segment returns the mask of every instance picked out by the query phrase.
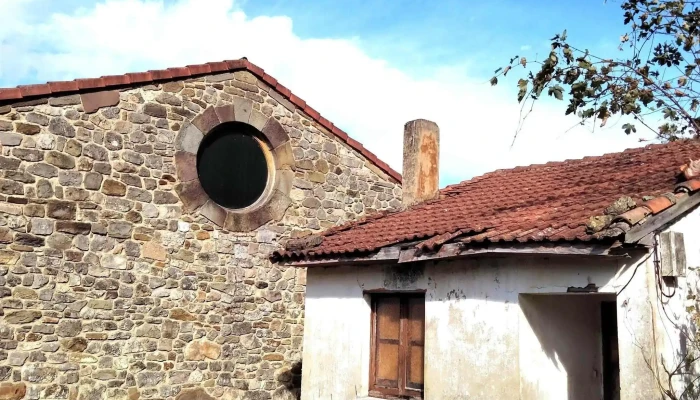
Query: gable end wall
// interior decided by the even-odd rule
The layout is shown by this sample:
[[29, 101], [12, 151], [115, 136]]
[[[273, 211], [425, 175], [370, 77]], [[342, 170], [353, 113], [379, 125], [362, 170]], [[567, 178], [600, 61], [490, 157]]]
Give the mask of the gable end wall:
[[[322, 230], [374, 211], [401, 207], [401, 190], [398, 184], [247, 71], [243, 71], [111, 92], [43, 99], [0, 108], [0, 393], [26, 393], [26, 398], [115, 399], [157, 398], [172, 399], [196, 386], [215, 398], [292, 399], [298, 395], [304, 311], [305, 271], [271, 265], [267, 258], [288, 238]], [[293, 173], [288, 181], [291, 204], [280, 219], [247, 233], [225, 231], [197, 213], [187, 214], [175, 190], [178, 175], [173, 161], [178, 130], [208, 107], [235, 104], [243, 99], [252, 101], [253, 110], [278, 120], [290, 138]]]

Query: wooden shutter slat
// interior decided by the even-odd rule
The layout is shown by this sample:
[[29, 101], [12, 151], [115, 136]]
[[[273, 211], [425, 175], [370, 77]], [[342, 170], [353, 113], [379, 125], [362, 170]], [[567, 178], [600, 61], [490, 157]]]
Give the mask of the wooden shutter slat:
[[408, 302], [409, 337], [411, 344], [415, 343], [421, 346], [424, 342], [424, 302], [424, 298], [410, 298]]
[[391, 297], [377, 299], [377, 321], [378, 339], [399, 339], [400, 307], [400, 302], [399, 298]]
[[412, 389], [423, 389], [424, 337], [424, 328], [425, 302], [424, 298], [412, 297], [407, 299], [407, 326], [408, 330], [407, 335], [408, 340], [406, 344], [407, 348], [406, 373], [407, 380], [406, 387]]
[[417, 389], [422, 389], [423, 385], [423, 369], [424, 355], [422, 346], [410, 346], [410, 359], [407, 387]]
[[376, 385], [382, 387], [399, 389], [399, 369], [400, 347], [400, 299], [397, 297], [379, 297], [375, 301], [377, 334], [375, 354], [376, 370]]
[[373, 296], [372, 303], [372, 362], [370, 370], [370, 393], [378, 393], [391, 396], [408, 396], [412, 398], [421, 398], [424, 384], [423, 380], [424, 348], [424, 315], [425, 299], [424, 295], [408, 294], [384, 295]]

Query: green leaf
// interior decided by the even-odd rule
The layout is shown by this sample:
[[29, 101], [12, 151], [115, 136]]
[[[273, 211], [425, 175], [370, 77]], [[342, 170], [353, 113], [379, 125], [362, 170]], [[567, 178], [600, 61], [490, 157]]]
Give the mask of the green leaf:
[[527, 96], [528, 81], [521, 78], [518, 82], [518, 89], [519, 87], [517, 101], [520, 102], [525, 98], [526, 94]]
[[563, 90], [564, 90], [560, 85], [556, 85], [554, 86], [549, 88], [548, 93], [548, 95], [553, 96], [557, 99], [559, 100], [563, 100]]

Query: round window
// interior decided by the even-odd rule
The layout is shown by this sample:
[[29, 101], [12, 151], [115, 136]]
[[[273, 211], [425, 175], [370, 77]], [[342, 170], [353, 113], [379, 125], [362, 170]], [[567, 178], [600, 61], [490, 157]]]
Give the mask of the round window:
[[253, 126], [239, 122], [229, 122], [220, 125], [211, 130], [205, 137], [200, 145], [197, 156], [197, 170], [200, 182], [204, 190], [214, 202], [224, 207], [235, 209], [245, 208], [254, 204], [263, 194], [267, 185], [269, 173], [267, 159], [261, 143], [256, 137], [257, 131]]

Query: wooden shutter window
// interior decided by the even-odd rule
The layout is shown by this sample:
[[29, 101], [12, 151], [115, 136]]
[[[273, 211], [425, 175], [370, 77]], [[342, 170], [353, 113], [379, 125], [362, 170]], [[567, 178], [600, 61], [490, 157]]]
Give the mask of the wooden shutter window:
[[425, 300], [423, 294], [400, 294], [393, 295], [382, 294], [372, 296], [372, 321], [370, 383], [370, 395], [382, 397], [398, 396], [412, 398], [422, 398], [423, 386], [424, 338], [424, 310]]

